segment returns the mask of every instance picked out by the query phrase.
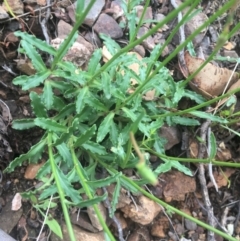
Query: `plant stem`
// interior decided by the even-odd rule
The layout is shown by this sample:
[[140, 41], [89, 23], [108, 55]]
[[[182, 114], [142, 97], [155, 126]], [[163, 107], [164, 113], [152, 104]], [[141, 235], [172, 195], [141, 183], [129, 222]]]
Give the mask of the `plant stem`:
[[[81, 165], [79, 162], [79, 161], [76, 156], [73, 146], [71, 146], [70, 149], [73, 161], [73, 163], [76, 169], [77, 173], [79, 177], [80, 182], [86, 194], [89, 199], [93, 199], [93, 196], [89, 188], [89, 187], [86, 182], [87, 181], [83, 174], [83, 173], [81, 169], [83, 168], [79, 166]], [[113, 236], [105, 222], [101, 213], [97, 205], [95, 204], [94, 203], [93, 207], [96, 214], [100, 223], [102, 226], [104, 230], [110, 239], [111, 241], [115, 241], [115, 240], [114, 236]]]
[[60, 183], [59, 176], [57, 172], [57, 168], [55, 163], [52, 148], [52, 133], [48, 133], [48, 148], [49, 160], [51, 167], [52, 172], [54, 177], [58, 192], [60, 199], [61, 204], [63, 212], [69, 235], [71, 241], [76, 241], [76, 239], [73, 230], [69, 215], [67, 207], [65, 203], [65, 196], [62, 188]]

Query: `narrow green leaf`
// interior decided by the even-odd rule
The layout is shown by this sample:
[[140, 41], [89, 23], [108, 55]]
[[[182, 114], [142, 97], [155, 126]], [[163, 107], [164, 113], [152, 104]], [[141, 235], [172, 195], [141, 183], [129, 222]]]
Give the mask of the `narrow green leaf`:
[[51, 73], [49, 70], [45, 70], [47, 71], [39, 72], [37, 74], [30, 76], [23, 75], [15, 78], [13, 81], [13, 84], [17, 85], [21, 85], [23, 90], [30, 90], [28, 89], [33, 88], [39, 86], [42, 82], [43, 84], [44, 80], [48, 78]]
[[51, 46], [49, 45], [44, 41], [43, 41], [31, 34], [31, 35], [21, 31], [17, 31], [13, 33], [18, 37], [22, 37], [21, 38], [26, 41], [31, 45], [35, 46], [42, 51], [43, 51], [49, 54], [54, 55], [55, 55], [57, 51]]
[[42, 96], [42, 100], [45, 105], [48, 111], [49, 110], [52, 108], [53, 103], [53, 99], [54, 93], [53, 95], [52, 87], [49, 81], [47, 79], [44, 84], [43, 92]]
[[55, 196], [53, 195], [57, 194], [58, 191], [55, 183], [51, 184], [53, 185], [44, 188], [40, 194], [39, 198], [37, 199], [42, 200], [44, 200], [48, 198], [52, 195]]
[[113, 121], [111, 125], [112, 126], [109, 126], [110, 131], [109, 129], [109, 131], [110, 139], [113, 145], [116, 146], [117, 146], [118, 138], [119, 134], [117, 126], [114, 121]]
[[113, 196], [112, 194], [111, 209], [109, 215], [112, 218], [114, 216], [116, 209], [117, 203], [118, 205], [118, 201], [120, 194], [121, 187], [120, 182], [120, 181], [121, 180], [117, 179], [116, 185], [114, 189]]
[[122, 186], [127, 190], [128, 190], [133, 193], [139, 193], [138, 189], [137, 189], [130, 183], [126, 180], [124, 178], [120, 177], [120, 181], [121, 185]]
[[47, 80], [50, 82], [51, 86], [63, 92], [70, 88], [72, 86], [70, 83], [63, 81], [59, 81], [55, 80], [51, 81], [53, 80]]
[[12, 128], [18, 130], [23, 130], [32, 128], [36, 126], [34, 122], [34, 119], [22, 119], [18, 120], [14, 120], [12, 123]]
[[227, 123], [228, 123], [227, 119], [225, 119], [221, 117], [213, 115], [209, 113], [198, 111], [192, 111], [188, 113], [191, 114], [200, 118], [209, 119], [209, 120], [217, 122], [226, 124]]
[[166, 162], [159, 165], [154, 171], [154, 172], [156, 175], [157, 176], [162, 173], [165, 173], [171, 170], [172, 166], [171, 164], [173, 163], [170, 161], [166, 161]]
[[175, 124], [179, 124], [187, 126], [193, 126], [200, 125], [200, 122], [197, 120], [190, 118], [178, 116], [174, 116], [171, 118], [172, 120]]
[[82, 144], [82, 147], [86, 150], [90, 151], [91, 153], [96, 154], [102, 155], [107, 154], [105, 147], [100, 145], [97, 143], [90, 141], [85, 142], [87, 143]]
[[109, 132], [109, 126], [111, 126], [113, 121], [114, 115], [116, 115], [112, 112], [110, 112], [104, 119], [100, 125], [98, 130], [97, 137], [97, 142], [101, 142], [106, 136]]
[[103, 90], [106, 98], [109, 99], [111, 98], [111, 83], [112, 81], [110, 75], [106, 72], [102, 72], [101, 76], [102, 78], [101, 77], [102, 81], [102, 86], [104, 87]]
[[25, 40], [21, 40], [21, 44], [24, 49], [25, 50], [27, 55], [30, 59], [33, 65], [37, 72], [46, 71], [47, 69], [40, 55], [33, 46], [26, 41]]
[[55, 121], [51, 119], [40, 118], [36, 118], [34, 121], [35, 125], [36, 125], [46, 130], [54, 132], [67, 132], [67, 127], [58, 123]]
[[84, 107], [87, 97], [88, 98], [87, 96], [89, 92], [89, 91], [88, 87], [85, 87], [81, 89], [78, 94], [76, 104], [76, 109], [77, 113], [80, 113]]
[[210, 149], [209, 158], [211, 160], [215, 158], [217, 151], [217, 146], [215, 137], [213, 133], [214, 132], [211, 132], [210, 137], [210, 141], [209, 146], [210, 144], [209, 149]]
[[57, 221], [51, 217], [51, 218], [48, 217], [45, 221], [45, 222], [53, 233], [54, 233], [59, 237], [62, 239], [63, 239], [63, 236], [61, 227]]
[[144, 110], [143, 112], [139, 114], [137, 118], [131, 125], [131, 131], [135, 134], [138, 129], [140, 123], [145, 114]]
[[79, 202], [81, 203], [75, 204], [73, 205], [76, 206], [80, 208], [89, 207], [99, 203], [103, 201], [107, 198], [107, 194], [103, 194], [102, 196], [98, 196], [94, 198], [84, 201]]
[[64, 119], [64, 118], [69, 116], [73, 114], [74, 112], [75, 114], [75, 103], [71, 103], [67, 105], [65, 105], [65, 106], [58, 114], [58, 115], [54, 117], [56, 118], [54, 118], [56, 121]]
[[33, 110], [33, 111], [37, 117], [45, 117], [45, 118], [47, 117], [47, 113], [45, 107], [42, 102], [40, 96], [35, 92], [31, 92], [30, 95], [31, 102], [31, 106]]
[[126, 116], [128, 117], [133, 121], [135, 121], [137, 118], [135, 113], [131, 110], [125, 107], [122, 108], [122, 109]]
[[29, 160], [34, 163], [36, 163], [39, 159], [40, 158], [45, 146], [47, 142], [47, 138], [43, 139], [39, 142], [31, 147], [31, 149], [25, 154], [23, 154], [13, 160], [9, 165], [4, 171], [5, 172], [9, 173], [13, 171], [17, 166], [21, 166], [23, 162]]
[[62, 171], [57, 165], [55, 165], [56, 169], [56, 172], [58, 176], [59, 182], [60, 180], [60, 185], [62, 189], [62, 190], [67, 196], [71, 198], [71, 199], [75, 204], [80, 202], [81, 200], [79, 193], [76, 189], [74, 189], [72, 185]]
[[181, 172], [189, 176], [193, 176], [191, 170], [185, 166], [180, 163], [181, 162], [176, 161], [172, 161], [172, 167], [175, 168]]
[[184, 92], [183, 96], [190, 98], [192, 100], [193, 100], [198, 104], [200, 104], [204, 102], [205, 101], [207, 100], [203, 97], [202, 96], [202, 95], [196, 93], [196, 92], [188, 90], [185, 89]]
[[96, 129], [96, 125], [93, 125], [92, 127], [82, 134], [81, 135], [79, 138], [78, 137], [74, 145], [76, 147], [80, 146], [87, 141], [90, 140], [95, 133]]
[[[56, 146], [57, 149], [59, 154], [64, 162], [67, 163], [68, 167], [71, 167], [73, 163], [71, 154], [69, 149], [67, 145], [65, 144], [67, 143], [61, 143], [61, 144]], [[59, 138], [56, 133], [53, 133], [53, 141], [56, 142]]]
[[120, 172], [112, 176], [110, 176], [104, 179], [100, 179], [95, 181], [89, 181], [85, 182], [92, 188], [95, 189], [103, 187], [109, 186], [111, 183], [116, 182], [117, 178], [118, 178], [123, 174]]

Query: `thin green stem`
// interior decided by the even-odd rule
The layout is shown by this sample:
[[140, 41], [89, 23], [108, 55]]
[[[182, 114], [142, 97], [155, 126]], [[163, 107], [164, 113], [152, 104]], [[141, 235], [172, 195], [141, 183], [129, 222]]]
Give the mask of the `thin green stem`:
[[240, 167], [240, 163], [236, 163], [226, 162], [215, 160], [204, 159], [188, 158], [184, 158], [168, 156], [164, 155], [165, 154], [158, 153], [154, 151], [146, 146], [145, 145], [145, 150], [150, 153], [154, 155], [155, 155], [161, 159], [163, 159], [165, 161], [176, 161], [183, 162], [200, 163], [204, 163], [208, 164], [210, 163], [214, 165], [219, 166], [233, 167], [238, 168]]
[[139, 22], [132, 37], [132, 39], [130, 39], [129, 43], [131, 43], [136, 38], [137, 34], [138, 33], [143, 21], [143, 19], [147, 10], [148, 5], [149, 7], [150, 0], [147, 0], [144, 6], [144, 7], [143, 11], [139, 20]]
[[68, 209], [65, 203], [65, 197], [64, 192], [61, 186], [58, 173], [57, 172], [57, 168], [55, 163], [54, 158], [52, 147], [52, 133], [48, 133], [48, 148], [49, 160], [51, 167], [52, 172], [54, 177], [58, 192], [65, 220], [69, 235], [71, 241], [76, 241], [76, 240], [71, 223], [70, 217], [69, 216]]
[[[70, 147], [71, 155], [72, 155], [73, 163], [76, 169], [77, 173], [79, 177], [79, 180], [87, 196], [90, 200], [93, 199], [93, 196], [91, 192], [87, 183], [85, 182], [87, 181], [83, 174], [82, 170], [81, 169], [79, 161], [77, 158], [73, 147]], [[115, 241], [115, 240], [114, 236], [113, 236], [105, 222], [103, 217], [97, 205], [95, 204], [94, 203], [93, 207], [96, 214], [101, 225], [102, 225], [103, 229], [106, 233], [110, 239], [111, 241]]]

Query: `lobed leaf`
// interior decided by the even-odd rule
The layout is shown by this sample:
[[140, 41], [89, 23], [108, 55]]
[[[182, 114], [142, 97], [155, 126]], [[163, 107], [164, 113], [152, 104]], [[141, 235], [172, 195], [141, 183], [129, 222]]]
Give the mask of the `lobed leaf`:
[[28, 34], [25, 32], [20, 31], [16, 31], [15, 33], [14, 31], [15, 36], [20, 37], [24, 40], [26, 41], [31, 45], [35, 46], [42, 51], [43, 51], [54, 56], [55, 55], [57, 51], [51, 46], [46, 43], [46, 42], [41, 40], [33, 35]]
[[67, 127], [58, 123], [54, 120], [52, 119], [40, 118], [36, 118], [34, 121], [35, 125], [36, 125], [42, 128], [43, 129], [54, 132], [67, 132]]
[[22, 119], [18, 120], [14, 120], [12, 123], [12, 128], [18, 130], [23, 130], [32, 128], [36, 126], [34, 122], [34, 119]]
[[33, 110], [33, 111], [37, 117], [42, 117], [46, 118], [47, 117], [47, 113], [45, 107], [42, 102], [40, 96], [35, 92], [30, 92], [31, 106]]
[[103, 91], [105, 95], [106, 99], [110, 99], [111, 97], [111, 80], [112, 82], [110, 75], [106, 72], [102, 72], [101, 75], [103, 90]]
[[100, 67], [100, 61], [102, 57], [102, 50], [100, 49], [96, 49], [98, 50], [95, 50], [91, 57], [89, 62], [88, 65], [87, 72], [92, 75], [97, 72]]
[[75, 143], [74, 144], [75, 147], [81, 146], [83, 144], [92, 138], [92, 137], [95, 133], [96, 129], [96, 125], [93, 125], [92, 127], [87, 130], [87, 131], [82, 134], [81, 135], [81, 136], [77, 138]]
[[72, 185], [62, 171], [57, 165], [55, 165], [56, 169], [56, 172], [58, 176], [59, 182], [60, 180], [60, 185], [62, 189], [62, 190], [65, 194], [66, 195], [71, 198], [72, 201], [76, 204], [80, 202], [81, 200], [79, 193], [76, 189], [74, 189]]
[[23, 75], [21, 76], [16, 77], [13, 81], [13, 84], [17, 85], [21, 85], [23, 90], [30, 90], [28, 89], [33, 88], [38, 86], [42, 83], [48, 78], [51, 73], [50, 70], [45, 70], [47, 71], [38, 72], [37, 74], [30, 76]]
[[86, 100], [85, 101], [88, 105], [96, 110], [101, 111], [108, 111], [108, 109], [105, 104], [104, 104], [92, 94], [90, 92], [90, 94]]
[[46, 66], [41, 57], [34, 47], [26, 41], [22, 39], [21, 44], [25, 51], [28, 57], [30, 58], [33, 65], [37, 72], [42, 72], [47, 70]]
[[30, 150], [25, 154], [23, 154], [13, 160], [9, 165], [4, 171], [5, 172], [9, 173], [13, 171], [17, 166], [21, 166], [23, 162], [28, 160], [29, 161], [35, 163], [38, 161], [41, 156], [42, 153], [47, 142], [47, 138], [43, 139], [36, 144], [32, 146]]
[[81, 112], [84, 107], [85, 103], [86, 103], [86, 99], [90, 98], [88, 97], [89, 91], [88, 87], [85, 87], [81, 89], [78, 94], [76, 102], [76, 112], [79, 113]]
[[108, 134], [110, 130], [109, 131], [109, 126], [111, 126], [113, 121], [114, 115], [116, 115], [112, 112], [110, 112], [103, 120], [98, 129], [97, 138], [97, 142], [101, 142], [106, 136]]
[[94, 154], [103, 155], [107, 154], [105, 147], [97, 143], [90, 141], [85, 142], [87, 143], [82, 144], [82, 148], [84, 148], [84, 149], [89, 151]]
[[44, 84], [43, 92], [42, 97], [42, 102], [44, 103], [47, 110], [50, 110], [53, 104], [53, 100], [54, 94], [52, 90], [52, 87], [50, 81], [46, 80]]

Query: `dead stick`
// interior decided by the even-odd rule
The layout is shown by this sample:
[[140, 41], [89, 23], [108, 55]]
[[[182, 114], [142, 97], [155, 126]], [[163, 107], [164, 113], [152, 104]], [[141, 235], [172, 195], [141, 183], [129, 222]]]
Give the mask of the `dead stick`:
[[[200, 163], [202, 164], [199, 164], [199, 174], [198, 176], [200, 181], [202, 192], [204, 204], [206, 208], [208, 216], [208, 222], [210, 226], [215, 227], [216, 225], [215, 219], [214, 217], [213, 208], [210, 200], [206, 183], [205, 174], [204, 164]], [[202, 124], [201, 129], [201, 134], [200, 136], [202, 141], [199, 145], [198, 158], [201, 159], [205, 156], [204, 155], [206, 148], [206, 139], [208, 128], [211, 122], [210, 120], [207, 120]], [[208, 236], [207, 240], [210, 241], [215, 241], [214, 232], [210, 231], [208, 231]]]

